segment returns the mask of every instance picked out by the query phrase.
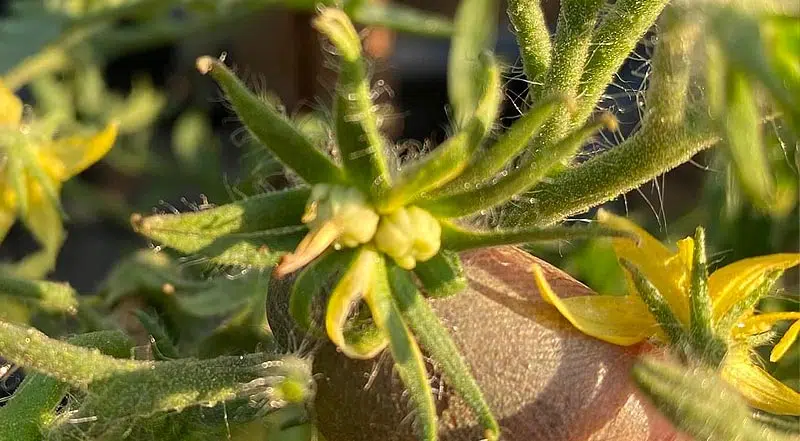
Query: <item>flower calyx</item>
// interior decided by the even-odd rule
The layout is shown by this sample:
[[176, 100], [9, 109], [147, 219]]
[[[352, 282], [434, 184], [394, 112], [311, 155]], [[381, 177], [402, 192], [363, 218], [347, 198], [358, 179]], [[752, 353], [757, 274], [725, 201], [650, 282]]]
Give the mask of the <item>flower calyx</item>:
[[441, 228], [436, 218], [426, 211], [416, 206], [402, 207], [387, 214], [379, 215], [369, 203], [365, 195], [353, 187], [329, 184], [318, 184], [313, 188], [301, 220], [310, 230], [297, 247], [294, 252], [284, 255], [279, 265], [275, 267], [274, 274], [278, 277], [282, 277], [306, 265], [332, 246], [336, 249], [357, 247], [374, 241], [375, 248], [389, 256], [403, 269], [413, 269], [418, 261], [425, 261], [431, 258], [439, 251], [441, 244]]

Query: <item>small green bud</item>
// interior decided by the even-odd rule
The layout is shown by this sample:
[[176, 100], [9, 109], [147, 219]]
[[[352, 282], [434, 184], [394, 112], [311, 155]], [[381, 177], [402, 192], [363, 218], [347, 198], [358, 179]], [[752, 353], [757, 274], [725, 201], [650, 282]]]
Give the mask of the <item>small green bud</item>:
[[441, 243], [441, 228], [438, 221], [428, 212], [415, 206], [410, 206], [402, 208], [382, 217], [374, 239], [377, 249], [393, 258], [398, 265], [405, 269], [413, 269], [418, 261], [426, 261], [433, 257], [439, 250]]

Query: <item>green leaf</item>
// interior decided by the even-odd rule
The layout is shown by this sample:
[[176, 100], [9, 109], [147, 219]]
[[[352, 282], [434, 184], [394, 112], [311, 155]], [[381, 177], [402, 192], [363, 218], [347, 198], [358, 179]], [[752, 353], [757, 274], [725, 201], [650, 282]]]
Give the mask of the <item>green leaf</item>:
[[339, 77], [335, 93], [334, 110], [337, 143], [344, 167], [349, 179], [353, 181], [366, 194], [378, 195], [384, 192], [391, 183], [383, 136], [379, 133], [377, 117], [374, 110], [366, 68], [359, 36], [346, 14], [340, 10], [330, 8], [324, 10], [313, 22], [315, 28], [327, 36], [338, 50], [340, 62], [339, 69]]
[[0, 76], [4, 75], [25, 59], [41, 51], [48, 45], [57, 41], [69, 24], [69, 17], [51, 11], [43, 7], [40, 1], [10, 1], [11, 9], [8, 15], [0, 21], [0, 51], [3, 55], [0, 59]]
[[256, 270], [252, 270], [245, 275], [233, 279], [221, 278], [214, 280], [203, 288], [187, 291], [177, 291], [174, 295], [175, 302], [180, 310], [194, 317], [217, 317], [227, 315], [241, 308], [248, 303], [250, 299], [267, 288], [269, 278]]
[[745, 73], [750, 80], [754, 80], [762, 84], [770, 93], [771, 97], [794, 125], [796, 133], [800, 132], [800, 98], [789, 86], [792, 82], [780, 77], [773, 68], [765, 50], [768, 46], [764, 41], [757, 17], [728, 7], [720, 7], [711, 17], [711, 28], [726, 57], [736, 70]]
[[166, 330], [159, 321], [159, 319], [141, 310], [136, 310], [134, 313], [144, 329], [148, 332], [153, 350], [154, 354], [156, 360], [167, 360], [179, 358], [179, 354], [177, 349], [173, 343]]
[[712, 310], [712, 302], [708, 290], [708, 277], [707, 260], [705, 246], [705, 233], [702, 227], [697, 227], [694, 238], [694, 250], [692, 264], [692, 274], [690, 294], [689, 298], [690, 302], [690, 331], [696, 343], [701, 343], [709, 341], [713, 338]]
[[342, 169], [336, 164], [284, 116], [279, 113], [273, 106], [261, 100], [246, 87], [221, 61], [208, 56], [197, 58], [197, 68], [203, 74], [210, 74], [223, 90], [237, 115], [252, 134], [286, 166], [291, 169], [309, 184], [326, 183], [345, 183], [346, 179]]
[[449, 57], [448, 70], [448, 93], [456, 127], [461, 128], [467, 124], [478, 107], [484, 93], [484, 63], [478, 58], [486, 51], [494, 50], [499, 2], [496, 0], [463, 0], [458, 7], [454, 21], [454, 29]]
[[349, 12], [355, 21], [368, 26], [381, 26], [401, 32], [436, 37], [449, 37], [453, 32], [453, 25], [448, 18], [426, 12], [420, 11], [398, 3], [384, 3], [365, 1], [360, 6]]
[[484, 437], [488, 440], [497, 440], [500, 433], [499, 427], [479, 387], [472, 376], [469, 368], [446, 329], [428, 304], [416, 288], [406, 272], [394, 266], [388, 271], [393, 294], [401, 310], [404, 319], [412, 329], [422, 345], [445, 375], [448, 381], [448, 386], [453, 388], [474, 412], [476, 417], [485, 430]]
[[369, 290], [365, 299], [369, 305], [376, 324], [389, 338], [389, 345], [395, 364], [395, 369], [406, 387], [410, 400], [414, 407], [416, 426], [419, 438], [423, 441], [435, 441], [437, 437], [437, 413], [423, 356], [411, 332], [404, 322], [403, 317], [392, 295], [386, 265], [382, 258], [376, 254], [373, 260], [375, 283], [373, 289]]
[[134, 215], [131, 219], [135, 231], [166, 246], [186, 254], [197, 254], [211, 259], [217, 263], [259, 267], [268, 267], [274, 265], [281, 255], [294, 249], [306, 230], [300, 223], [310, 191], [305, 188], [263, 194], [222, 206], [196, 212], [148, 216]]
[[572, 214], [579, 213], [616, 197], [689, 160], [694, 154], [715, 144], [718, 140], [716, 134], [707, 128], [688, 128], [680, 126], [656, 127], [652, 125], [644, 125], [641, 130], [619, 145], [576, 166], [570, 167], [554, 176], [547, 182], [542, 182], [522, 198], [523, 203], [527, 197], [529, 203], [519, 208], [509, 206], [501, 223], [505, 226], [544, 226], [559, 221]]
[[454, 295], [467, 288], [468, 282], [458, 254], [449, 250], [442, 249], [432, 258], [423, 262], [418, 262], [414, 269], [414, 273], [420, 281], [424, 291], [429, 296], [435, 298], [442, 298]]
[[763, 210], [768, 211], [775, 197], [775, 188], [771, 172], [768, 165], [761, 129], [761, 117], [752, 87], [747, 77], [740, 71], [736, 69], [730, 69], [727, 74], [725, 106], [723, 124], [733, 165], [742, 188], [748, 194], [751, 201]]

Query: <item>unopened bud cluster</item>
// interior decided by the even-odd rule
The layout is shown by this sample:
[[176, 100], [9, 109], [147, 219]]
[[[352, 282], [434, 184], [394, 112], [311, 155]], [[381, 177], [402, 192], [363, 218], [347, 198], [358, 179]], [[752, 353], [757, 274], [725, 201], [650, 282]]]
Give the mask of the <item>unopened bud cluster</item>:
[[377, 249], [389, 256], [403, 269], [413, 269], [418, 261], [425, 261], [433, 257], [439, 250], [441, 243], [441, 228], [438, 222], [430, 213], [416, 206], [403, 207], [389, 214], [378, 215], [362, 193], [355, 188], [335, 185], [319, 184], [313, 189], [302, 220], [314, 232], [328, 224], [335, 224], [338, 234], [333, 246], [355, 247], [372, 241]]

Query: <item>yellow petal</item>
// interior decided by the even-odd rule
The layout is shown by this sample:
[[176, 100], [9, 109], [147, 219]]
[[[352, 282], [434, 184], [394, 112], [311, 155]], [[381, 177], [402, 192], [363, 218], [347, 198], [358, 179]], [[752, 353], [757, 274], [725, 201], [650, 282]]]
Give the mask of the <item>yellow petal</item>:
[[744, 338], [769, 331], [778, 321], [791, 320], [800, 320], [800, 312], [777, 312], [771, 313], [752, 315], [738, 322], [732, 332], [732, 336], [737, 339]]
[[744, 259], [728, 265], [714, 272], [709, 278], [709, 293], [712, 299], [714, 311], [714, 317], [721, 317], [737, 302], [749, 294], [761, 284], [768, 273], [775, 270], [783, 270], [800, 264], [800, 254], [792, 253], [783, 253]]
[[23, 216], [23, 220], [26, 226], [40, 245], [49, 250], [57, 250], [61, 245], [64, 238], [64, 234], [61, 215], [54, 203], [46, 194], [42, 186], [29, 178], [28, 199], [28, 210]]
[[751, 406], [765, 411], [780, 415], [800, 415], [800, 394], [779, 381], [753, 362], [747, 349], [744, 347], [730, 351], [723, 362], [721, 377], [739, 391]]
[[[689, 319], [688, 302], [688, 290], [691, 274], [691, 268], [683, 256], [687, 252], [691, 253], [693, 249], [693, 240], [689, 237], [680, 242], [681, 252], [677, 254], [668, 249], [658, 240], [634, 223], [625, 218], [614, 215], [604, 210], [600, 210], [597, 215], [600, 222], [612, 228], [629, 231], [639, 238], [639, 244], [629, 238], [620, 237], [612, 240], [613, 247], [618, 258], [623, 258], [629, 260], [641, 270], [649, 281], [655, 286], [670, 305], [672, 311], [682, 322], [687, 323]], [[630, 275], [625, 271], [631, 292], [635, 292], [635, 286]], [[691, 265], [691, 258], [687, 261]]]
[[117, 133], [117, 124], [109, 124], [105, 129], [91, 136], [72, 136], [63, 138], [43, 146], [40, 151], [40, 159], [44, 167], [54, 179], [63, 182], [78, 174], [105, 156], [113, 146]]
[[[15, 220], [17, 212], [17, 207], [15, 193], [0, 179], [0, 242], [2, 242]], [[0, 178], [3, 178], [1, 173]]]
[[2, 81], [0, 79], [0, 127], [4, 126], [8, 126], [16, 128], [20, 123], [22, 115], [23, 104], [19, 98], [12, 91], [5, 87]]
[[596, 338], [616, 345], [627, 346], [635, 344], [657, 334], [659, 327], [641, 300], [636, 296], [610, 296], [604, 295], [582, 296], [561, 299], [553, 292], [540, 267], [534, 265], [533, 272], [538, 289], [544, 300], [555, 306], [564, 317], [581, 332]]
[[780, 340], [774, 347], [770, 355], [770, 361], [775, 362], [779, 361], [784, 356], [788, 350], [797, 339], [800, 334], [800, 320], [798, 320], [793, 323]]

